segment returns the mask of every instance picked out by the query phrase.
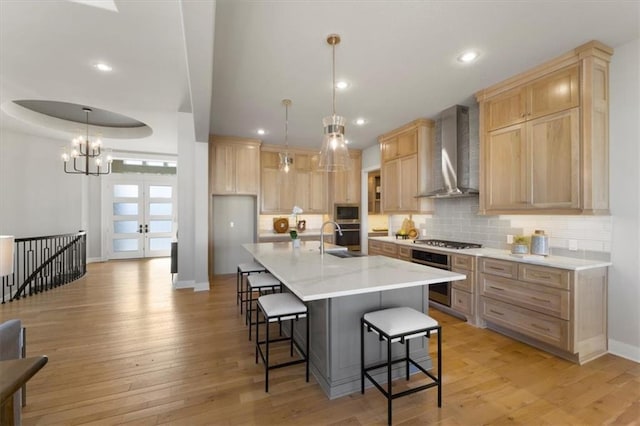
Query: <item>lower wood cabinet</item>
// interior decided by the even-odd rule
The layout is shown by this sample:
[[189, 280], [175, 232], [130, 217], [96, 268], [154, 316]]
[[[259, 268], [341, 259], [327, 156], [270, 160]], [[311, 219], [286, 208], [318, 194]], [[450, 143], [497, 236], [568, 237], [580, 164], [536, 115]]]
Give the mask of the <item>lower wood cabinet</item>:
[[575, 271], [495, 259], [481, 258], [479, 262], [479, 286], [480, 296], [479, 305], [480, 317], [486, 322], [488, 327], [573, 361], [581, 364], [602, 355], [607, 352], [607, 267], [602, 267]]
[[395, 243], [382, 241], [379, 240], [369, 239], [368, 246], [368, 255], [381, 255], [396, 258], [398, 257], [398, 247]]
[[451, 271], [466, 275], [465, 280], [453, 281], [451, 285], [451, 308], [455, 311], [461, 314], [466, 318], [468, 322], [474, 325], [478, 325], [479, 321], [477, 317], [477, 312], [475, 308], [477, 295], [475, 281], [476, 258], [472, 256], [453, 254], [451, 256]]

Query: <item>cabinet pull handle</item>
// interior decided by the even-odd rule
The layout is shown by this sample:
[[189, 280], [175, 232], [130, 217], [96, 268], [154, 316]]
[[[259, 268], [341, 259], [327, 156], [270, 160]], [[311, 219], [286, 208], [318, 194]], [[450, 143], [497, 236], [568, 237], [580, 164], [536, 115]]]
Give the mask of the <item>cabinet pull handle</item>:
[[502, 316], [505, 314], [500, 312], [499, 312], [492, 309], [488, 310], [492, 313]]
[[538, 301], [547, 303], [551, 303], [551, 301], [547, 299], [543, 299], [532, 296], [531, 295], [531, 299]]
[[489, 288], [496, 290], [503, 291], [505, 290], [502, 288], [497, 287], [493, 286], [489, 286]]
[[543, 327], [533, 323], [530, 324], [530, 325], [535, 328], [540, 330], [550, 332], [551, 330], [547, 327]]
[[533, 274], [531, 275], [535, 278], [547, 280], [551, 280], [552, 278], [552, 277], [548, 275]]
[[521, 113], [520, 117], [525, 117], [526, 114], [525, 113]]
[[504, 271], [504, 269], [499, 267], [489, 266], [488, 269], [489, 269], [502, 272]]

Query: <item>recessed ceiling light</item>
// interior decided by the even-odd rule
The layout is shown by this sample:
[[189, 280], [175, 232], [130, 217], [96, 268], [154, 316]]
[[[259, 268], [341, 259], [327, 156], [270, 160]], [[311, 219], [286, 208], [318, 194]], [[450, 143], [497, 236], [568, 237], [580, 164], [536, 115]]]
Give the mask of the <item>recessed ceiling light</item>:
[[345, 81], [338, 81], [336, 84], [336, 88], [342, 90], [343, 90], [349, 87], [349, 83]]
[[465, 63], [469, 63], [474, 61], [478, 58], [479, 54], [477, 51], [473, 50], [463, 52], [459, 57], [458, 55], [458, 61]]
[[112, 71], [112, 67], [110, 65], [100, 62], [102, 63], [98, 63], [94, 64], [94, 68], [95, 68], [100, 71], [105, 72], [107, 72]]
[[263, 129], [258, 129], [257, 132], [259, 135], [263, 135], [267, 132]]
[[355, 124], [361, 126], [365, 124], [366, 124], [366, 120], [363, 118], [358, 118], [355, 120]]

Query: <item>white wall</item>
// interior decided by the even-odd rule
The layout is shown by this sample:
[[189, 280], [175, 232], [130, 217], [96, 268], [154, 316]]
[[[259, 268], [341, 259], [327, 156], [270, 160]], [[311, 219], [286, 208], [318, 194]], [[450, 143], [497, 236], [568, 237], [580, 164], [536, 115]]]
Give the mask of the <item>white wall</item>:
[[187, 113], [178, 113], [178, 268], [178, 280], [174, 287], [179, 288], [194, 288], [194, 290], [209, 290], [208, 269], [208, 238], [209, 234], [208, 217], [209, 202], [208, 189], [208, 144], [195, 142], [192, 115]]
[[60, 158], [60, 146], [67, 145], [68, 141], [48, 139], [0, 129], [0, 234], [7, 234], [19, 237], [28, 237], [72, 233], [86, 227], [83, 214], [83, 189], [83, 183], [88, 177], [67, 174], [63, 173], [63, 164]]
[[610, 269], [609, 278], [609, 351], [640, 362], [640, 254], [639, 250], [640, 230], [640, 176], [638, 171], [640, 162], [640, 38], [635, 41], [616, 47], [610, 69], [610, 91], [611, 95], [610, 112], [610, 188], [612, 220], [611, 258], [613, 265]]

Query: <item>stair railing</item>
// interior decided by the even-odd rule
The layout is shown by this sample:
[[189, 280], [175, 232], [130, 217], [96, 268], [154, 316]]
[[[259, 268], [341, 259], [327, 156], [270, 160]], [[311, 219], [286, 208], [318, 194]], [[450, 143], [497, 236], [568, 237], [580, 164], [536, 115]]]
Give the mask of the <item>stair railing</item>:
[[2, 303], [43, 292], [79, 279], [86, 274], [86, 231], [80, 231], [76, 233], [15, 239], [14, 273], [0, 279], [2, 290]]

